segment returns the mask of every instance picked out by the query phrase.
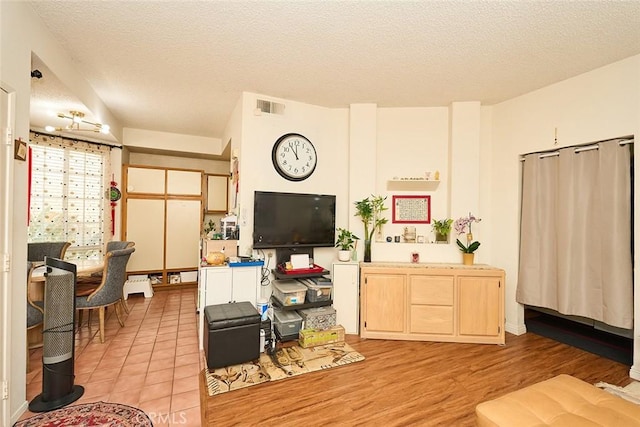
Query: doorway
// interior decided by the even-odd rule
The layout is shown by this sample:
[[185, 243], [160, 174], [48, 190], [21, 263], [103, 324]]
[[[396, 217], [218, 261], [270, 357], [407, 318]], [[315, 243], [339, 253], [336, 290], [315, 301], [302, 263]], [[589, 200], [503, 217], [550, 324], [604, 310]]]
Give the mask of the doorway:
[[[2, 174], [0, 178], [0, 262], [4, 264], [6, 259], [10, 259], [12, 241], [11, 234], [12, 213], [13, 161], [13, 119], [15, 111], [14, 93], [0, 86], [0, 142], [3, 148], [0, 152], [0, 170]], [[11, 272], [10, 268], [0, 268], [0, 385], [0, 425], [10, 425], [10, 411], [9, 396], [4, 395], [9, 383], [10, 357], [9, 347], [10, 335], [9, 331], [11, 314], [9, 301], [11, 300]]]

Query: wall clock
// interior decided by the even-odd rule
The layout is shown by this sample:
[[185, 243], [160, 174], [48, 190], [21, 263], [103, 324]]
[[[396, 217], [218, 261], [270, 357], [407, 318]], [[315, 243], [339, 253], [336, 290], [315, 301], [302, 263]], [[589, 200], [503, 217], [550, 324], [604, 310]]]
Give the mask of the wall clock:
[[272, 154], [272, 160], [274, 167], [279, 174], [284, 178], [291, 181], [301, 181], [307, 179], [315, 170], [317, 163], [317, 154], [314, 146], [305, 136], [295, 133], [289, 133], [278, 138], [273, 147]]

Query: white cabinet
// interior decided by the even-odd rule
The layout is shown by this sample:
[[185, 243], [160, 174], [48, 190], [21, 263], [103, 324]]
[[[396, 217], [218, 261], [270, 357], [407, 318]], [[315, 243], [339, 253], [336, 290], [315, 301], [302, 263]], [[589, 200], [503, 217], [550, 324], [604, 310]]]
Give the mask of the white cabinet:
[[336, 323], [344, 327], [347, 334], [359, 334], [359, 264], [356, 262], [340, 262], [332, 264], [333, 300], [333, 306], [336, 310]]
[[229, 177], [226, 175], [221, 175], [209, 174], [205, 176], [207, 180], [206, 205], [206, 209], [207, 213], [224, 213], [228, 212]]
[[205, 266], [200, 268], [199, 274], [198, 305], [200, 331], [199, 338], [200, 348], [203, 348], [204, 320], [204, 310], [206, 306], [226, 303], [248, 301], [256, 308], [260, 291], [261, 266], [253, 266], [231, 267], [226, 266], [210, 267]]

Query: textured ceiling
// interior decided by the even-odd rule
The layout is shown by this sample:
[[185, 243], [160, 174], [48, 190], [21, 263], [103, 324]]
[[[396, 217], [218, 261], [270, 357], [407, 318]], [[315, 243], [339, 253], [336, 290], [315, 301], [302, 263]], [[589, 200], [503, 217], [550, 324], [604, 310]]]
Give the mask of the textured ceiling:
[[[488, 106], [640, 53], [640, 1], [207, 1], [35, 1], [29, 3], [74, 60], [79, 70], [121, 124], [128, 127], [219, 138], [242, 90], [328, 107], [346, 107], [353, 103], [375, 103], [382, 107], [445, 106], [455, 101], [479, 101]], [[48, 92], [41, 86], [39, 97]]]

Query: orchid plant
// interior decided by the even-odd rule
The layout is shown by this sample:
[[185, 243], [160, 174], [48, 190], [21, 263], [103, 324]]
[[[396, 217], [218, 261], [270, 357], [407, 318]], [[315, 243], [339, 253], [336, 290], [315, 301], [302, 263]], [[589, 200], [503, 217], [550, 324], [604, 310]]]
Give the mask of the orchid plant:
[[481, 243], [477, 241], [473, 241], [472, 226], [473, 222], [478, 223], [482, 219], [474, 217], [470, 212], [467, 217], [462, 217], [458, 219], [454, 222], [454, 229], [458, 235], [466, 234], [466, 245], [458, 239], [455, 241], [463, 253], [473, 253], [477, 250]]

